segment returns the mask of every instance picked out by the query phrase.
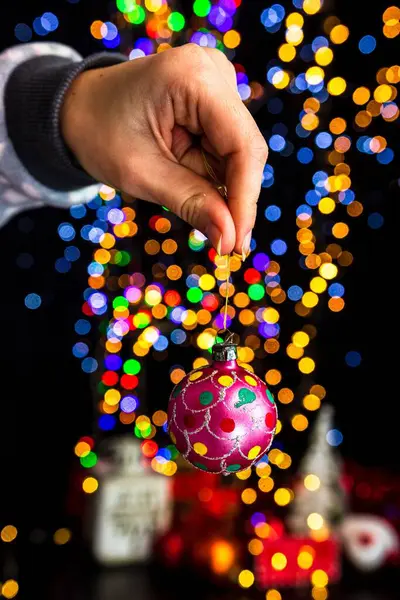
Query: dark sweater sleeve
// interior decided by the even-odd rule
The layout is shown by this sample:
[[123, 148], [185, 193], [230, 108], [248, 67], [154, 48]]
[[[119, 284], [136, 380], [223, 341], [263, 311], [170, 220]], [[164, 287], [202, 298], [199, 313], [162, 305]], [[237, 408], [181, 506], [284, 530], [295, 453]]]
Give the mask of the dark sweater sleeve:
[[123, 55], [112, 53], [101, 53], [90, 56], [81, 62], [74, 62], [70, 59], [62, 56], [50, 55], [36, 56], [16, 66], [8, 79], [4, 93], [5, 122], [8, 136], [20, 161], [33, 178], [45, 186], [57, 191], [66, 192], [92, 185], [96, 182], [79, 166], [63, 141], [60, 129], [60, 110], [66, 93], [73, 80], [85, 70], [114, 65], [127, 60]]

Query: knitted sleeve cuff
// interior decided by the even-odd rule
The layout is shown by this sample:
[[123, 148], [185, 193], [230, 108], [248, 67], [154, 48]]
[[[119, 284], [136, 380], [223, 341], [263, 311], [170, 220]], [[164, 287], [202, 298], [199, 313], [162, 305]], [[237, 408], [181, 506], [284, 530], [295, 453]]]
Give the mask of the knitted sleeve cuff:
[[69, 58], [53, 55], [36, 56], [18, 65], [10, 75], [5, 90], [5, 120], [9, 138], [19, 159], [33, 178], [48, 188], [62, 192], [71, 191], [94, 184], [95, 180], [78, 165], [63, 140], [60, 129], [60, 111], [66, 92], [75, 78], [85, 70], [118, 64], [126, 59], [123, 55], [112, 53], [101, 53], [90, 56], [81, 62], [72, 62]]

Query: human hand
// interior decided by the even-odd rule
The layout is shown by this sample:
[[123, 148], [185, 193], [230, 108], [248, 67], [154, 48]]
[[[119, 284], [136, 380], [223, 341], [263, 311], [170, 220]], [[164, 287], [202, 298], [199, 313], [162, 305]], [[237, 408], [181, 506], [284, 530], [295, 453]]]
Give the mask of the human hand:
[[[85, 170], [95, 178], [132, 196], [163, 205], [206, 235], [221, 255], [235, 250], [245, 258], [248, 254], [263, 172], [268, 152], [266, 143], [256, 124], [237, 93], [234, 67], [219, 50], [201, 48], [192, 43], [178, 48], [111, 67], [89, 70], [78, 76], [67, 93], [61, 112], [61, 129], [65, 141]], [[227, 187], [228, 201], [224, 200], [208, 178], [199, 141], [206, 153], [207, 159]]]

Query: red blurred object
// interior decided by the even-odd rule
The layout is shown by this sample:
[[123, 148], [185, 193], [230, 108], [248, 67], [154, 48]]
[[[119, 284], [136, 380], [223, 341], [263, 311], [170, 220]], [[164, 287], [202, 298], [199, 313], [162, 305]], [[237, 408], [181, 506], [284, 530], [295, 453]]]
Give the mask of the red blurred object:
[[216, 489], [218, 481], [218, 477], [211, 476], [210, 474], [194, 471], [184, 472], [182, 471], [177, 473], [173, 480], [173, 495], [175, 502], [193, 502], [198, 496], [199, 491], [204, 488]]
[[250, 284], [254, 284], [260, 281], [261, 280], [261, 276], [260, 272], [253, 268], [250, 268], [245, 271], [244, 276], [245, 281]]
[[173, 566], [178, 565], [182, 557], [184, 549], [184, 541], [181, 535], [175, 532], [171, 532], [166, 535], [159, 543], [163, 553], [163, 558], [169, 565]]
[[[309, 584], [312, 573], [317, 570], [322, 570], [327, 574], [330, 583], [336, 583], [340, 578], [340, 546], [337, 540], [333, 539], [317, 542], [309, 538], [298, 538], [286, 536], [276, 540], [264, 540], [264, 550], [259, 556], [255, 557], [255, 563], [254, 568], [256, 581], [259, 586], [265, 589], [272, 586], [280, 586], [295, 587]], [[298, 557], [301, 552], [308, 552], [314, 557], [312, 563], [308, 569], [301, 568], [298, 564]], [[279, 553], [286, 557], [287, 563], [283, 569], [279, 570], [272, 568], [273, 556]]]
[[215, 256], [216, 258], [217, 253], [214, 248], [210, 248], [208, 254], [209, 258], [211, 262], [214, 262]]
[[174, 513], [174, 524], [172, 530], [157, 543], [157, 554], [162, 561], [172, 566], [188, 565], [208, 576], [224, 577], [234, 565], [239, 557], [241, 546], [235, 534], [235, 518], [239, 513], [241, 506], [239, 487], [224, 485], [221, 478], [204, 472], [182, 470], [177, 473], [173, 480], [173, 493], [175, 509]]
[[181, 300], [179, 293], [174, 290], [169, 290], [165, 293], [164, 297], [164, 301], [169, 307], [177, 306]]
[[[355, 514], [368, 514], [380, 517], [387, 521], [396, 531], [400, 541], [400, 476], [396, 473], [380, 468], [365, 467], [353, 462], [346, 462], [344, 471], [343, 483], [348, 493], [351, 504], [351, 512]], [[400, 549], [387, 557], [387, 563], [396, 564], [400, 564]]]
[[119, 377], [117, 373], [113, 371], [107, 371], [103, 373], [102, 377], [102, 381], [105, 385], [110, 386], [116, 385], [118, 383]]
[[141, 444], [142, 451], [144, 455], [148, 458], [151, 458], [155, 456], [158, 450], [158, 446], [157, 443], [151, 440], [147, 440]]
[[94, 314], [88, 302], [85, 302], [82, 307], [82, 312], [87, 316], [93, 316]]
[[135, 389], [137, 386], [139, 382], [138, 378], [134, 375], [132, 375], [124, 374], [121, 378], [121, 385], [124, 389], [129, 390]]

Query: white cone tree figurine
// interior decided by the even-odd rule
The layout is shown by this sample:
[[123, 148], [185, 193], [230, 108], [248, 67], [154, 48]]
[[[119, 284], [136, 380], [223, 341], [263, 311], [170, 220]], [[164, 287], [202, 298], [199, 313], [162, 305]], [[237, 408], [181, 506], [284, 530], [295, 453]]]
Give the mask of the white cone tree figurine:
[[295, 497], [291, 506], [291, 512], [288, 519], [288, 523], [292, 532], [297, 535], [304, 535], [322, 539], [327, 537], [339, 522], [344, 512], [345, 504], [344, 492], [340, 482], [341, 470], [341, 462], [334, 449], [327, 441], [327, 434], [333, 427], [333, 408], [325, 404], [320, 410], [311, 435], [310, 444], [302, 461], [298, 473], [299, 481], [295, 491]]

